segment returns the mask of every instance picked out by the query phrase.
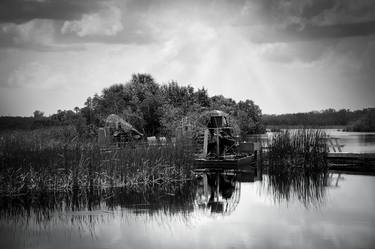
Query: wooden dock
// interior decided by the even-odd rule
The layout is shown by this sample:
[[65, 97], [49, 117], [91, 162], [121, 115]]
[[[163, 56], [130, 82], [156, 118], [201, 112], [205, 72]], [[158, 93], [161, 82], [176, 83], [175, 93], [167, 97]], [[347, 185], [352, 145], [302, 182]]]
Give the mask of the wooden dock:
[[335, 152], [331, 152], [333, 153], [328, 153], [327, 157], [330, 169], [334, 170], [338, 170], [356, 172], [362, 172], [375, 173], [375, 153], [347, 153], [343, 152], [339, 153]]
[[354, 153], [338, 152], [340, 153], [335, 152], [331, 152], [329, 153], [328, 154], [328, 159], [350, 159], [367, 160], [375, 160], [375, 153]]

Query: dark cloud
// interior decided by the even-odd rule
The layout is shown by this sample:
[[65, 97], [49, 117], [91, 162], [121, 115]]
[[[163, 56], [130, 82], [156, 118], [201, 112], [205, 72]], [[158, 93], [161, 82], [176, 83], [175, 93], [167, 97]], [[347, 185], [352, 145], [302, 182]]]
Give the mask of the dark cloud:
[[371, 21], [367, 22], [338, 24], [334, 25], [322, 25], [324, 26], [307, 24], [303, 26], [299, 24], [291, 24], [284, 28], [277, 27], [268, 29], [263, 27], [259, 30], [254, 31], [250, 29], [245, 31], [251, 42], [259, 43], [298, 42], [304, 41], [308, 42], [330, 40], [339, 40], [343, 38], [358, 37], [375, 37], [375, 21]]
[[[354, 5], [353, 0], [235, 0], [231, 1], [219, 0], [187, 0], [183, 1], [167, 0], [129, 0], [125, 1], [119, 0], [0, 0], [0, 47], [43, 48], [50, 46], [68, 44], [79, 44], [91, 42], [104, 43], [145, 44], [157, 42], [163, 42], [174, 37], [181, 30], [197, 23], [215, 28], [240, 26], [249, 32], [250, 41], [262, 43], [303, 41], [358, 36], [367, 36], [375, 34], [375, 1], [357, 0]], [[40, 28], [36, 25], [28, 25], [35, 20], [47, 20], [52, 22], [51, 26], [44, 25]]]
[[281, 63], [301, 62], [302, 63], [311, 63], [321, 59], [331, 51], [337, 46], [337, 42], [330, 40], [326, 40], [319, 42], [294, 42], [292, 46], [289, 46], [285, 44], [269, 44], [262, 52], [262, 57], [269, 61]]
[[107, 0], [0, 0], [0, 22], [4, 22], [23, 23], [35, 19], [69, 20], [79, 19], [82, 14], [95, 12], [102, 8], [102, 3]]
[[241, 15], [234, 24], [236, 26], [242, 26], [252, 42], [261, 43], [288, 42], [303, 41], [310, 41], [326, 39], [338, 39], [348, 37], [370, 36], [375, 35], [375, 1], [360, 0], [355, 2], [350, 0], [314, 0], [310, 1], [298, 0], [267, 0], [263, 1], [257, 0], [249, 1], [245, 4]]
[[286, 33], [290, 38], [300, 40], [312, 40], [330, 38], [355, 37], [353, 36], [367, 36], [375, 34], [375, 21], [370, 21], [368, 22], [354, 23], [350, 23], [331, 25], [318, 26], [316, 25], [307, 25], [301, 28], [299, 25], [291, 25], [286, 28]]
[[305, 5], [302, 9], [301, 16], [305, 18], [309, 19], [316, 16], [321, 14], [323, 11], [332, 10], [336, 5], [336, 1], [334, 0], [315, 0], [310, 3]]

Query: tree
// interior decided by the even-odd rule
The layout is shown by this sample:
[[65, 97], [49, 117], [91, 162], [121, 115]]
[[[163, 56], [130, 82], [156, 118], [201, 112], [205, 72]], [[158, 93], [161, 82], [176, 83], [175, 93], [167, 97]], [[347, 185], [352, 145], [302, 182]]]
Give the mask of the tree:
[[40, 119], [44, 117], [44, 112], [37, 110], [36, 109], [33, 113], [34, 118], [36, 119]]
[[264, 128], [261, 121], [262, 121], [262, 114], [261, 110], [257, 104], [256, 106], [252, 100], [247, 100], [245, 101], [239, 101], [238, 106], [237, 117], [242, 134], [245, 135], [258, 133], [262, 133], [264, 132]]
[[203, 107], [209, 107], [210, 105], [210, 100], [206, 89], [204, 88], [200, 89], [198, 89], [197, 92], [194, 93], [195, 97], [195, 102], [199, 105]]
[[221, 110], [231, 115], [236, 115], [237, 107], [238, 109], [237, 104], [234, 100], [230, 98], [226, 98], [222, 95], [217, 95], [210, 98], [210, 108], [213, 109]]
[[175, 132], [177, 127], [178, 127], [179, 123], [182, 119], [184, 117], [182, 108], [180, 107], [174, 107], [173, 105], [169, 104], [165, 104], [161, 107], [162, 115], [160, 121], [161, 127], [161, 131], [164, 135], [171, 136], [175, 136]]

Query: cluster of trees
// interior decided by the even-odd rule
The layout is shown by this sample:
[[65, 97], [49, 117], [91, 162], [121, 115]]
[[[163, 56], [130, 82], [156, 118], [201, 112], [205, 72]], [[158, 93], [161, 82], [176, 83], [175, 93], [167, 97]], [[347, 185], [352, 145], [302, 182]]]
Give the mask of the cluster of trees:
[[317, 127], [326, 126], [345, 126], [352, 130], [374, 130], [374, 122], [375, 108], [367, 108], [361, 110], [351, 111], [347, 109], [342, 109], [337, 111], [334, 109], [328, 109], [320, 111], [316, 111], [305, 113], [284, 114], [276, 115], [263, 115], [263, 124], [267, 126], [313, 126]]
[[[122, 84], [116, 84], [104, 89], [101, 93], [88, 98], [82, 109], [77, 107], [72, 110], [58, 111], [49, 117], [45, 117], [43, 113], [35, 110], [33, 118], [29, 118], [11, 117], [26, 125], [17, 125], [7, 128], [26, 128], [31, 129], [49, 126], [64, 125], [75, 125], [81, 133], [86, 131], [88, 126], [102, 126], [105, 119], [109, 114], [118, 114], [138, 129], [148, 136], [157, 135], [173, 135], [177, 125], [181, 121], [183, 117], [190, 116], [208, 110], [219, 109], [229, 114], [236, 120], [243, 135], [264, 132], [261, 109], [251, 100], [241, 101], [237, 102], [230, 98], [227, 98], [221, 95], [217, 96], [209, 97], [205, 88], [195, 90], [192, 86], [181, 86], [174, 82], [162, 85], [157, 83], [150, 74], [134, 74], [128, 83]], [[8, 122], [1, 116], [0, 121], [0, 129], [2, 129], [2, 123]]]
[[232, 99], [221, 96], [217, 96], [209, 97], [205, 88], [195, 90], [192, 86], [180, 86], [175, 82], [161, 85], [155, 82], [151, 75], [145, 74], [135, 74], [127, 84], [116, 84], [104, 89], [100, 95], [97, 94], [87, 99], [85, 106], [80, 111], [85, 118], [91, 123], [98, 125], [110, 114], [118, 114], [148, 136], [161, 134], [162, 135], [173, 135], [177, 125], [184, 117], [188, 116], [208, 110], [218, 109], [228, 113], [237, 120], [240, 128], [244, 135], [249, 134], [263, 132], [263, 127], [261, 123], [262, 117], [261, 109], [250, 100], [237, 102]]

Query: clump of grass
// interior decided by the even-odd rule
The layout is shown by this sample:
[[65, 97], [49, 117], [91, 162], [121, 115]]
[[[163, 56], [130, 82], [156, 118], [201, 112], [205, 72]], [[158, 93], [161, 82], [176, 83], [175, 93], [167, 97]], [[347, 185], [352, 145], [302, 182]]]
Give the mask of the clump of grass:
[[326, 141], [328, 137], [324, 131], [317, 129], [297, 129], [295, 130], [283, 130], [273, 135], [269, 144], [269, 150], [267, 155], [268, 163], [267, 171], [268, 175], [266, 179], [268, 193], [271, 193], [275, 201], [279, 203], [283, 201], [298, 200], [307, 208], [314, 206], [316, 207], [324, 203], [328, 176], [327, 171], [328, 167], [326, 161], [328, 149]]
[[300, 167], [312, 169], [323, 169], [327, 167], [326, 158], [328, 149], [326, 142], [327, 137], [324, 131], [317, 129], [299, 129], [295, 130], [285, 130], [278, 133], [274, 134], [270, 142], [268, 156], [272, 169], [283, 167], [289, 168], [294, 167]]

